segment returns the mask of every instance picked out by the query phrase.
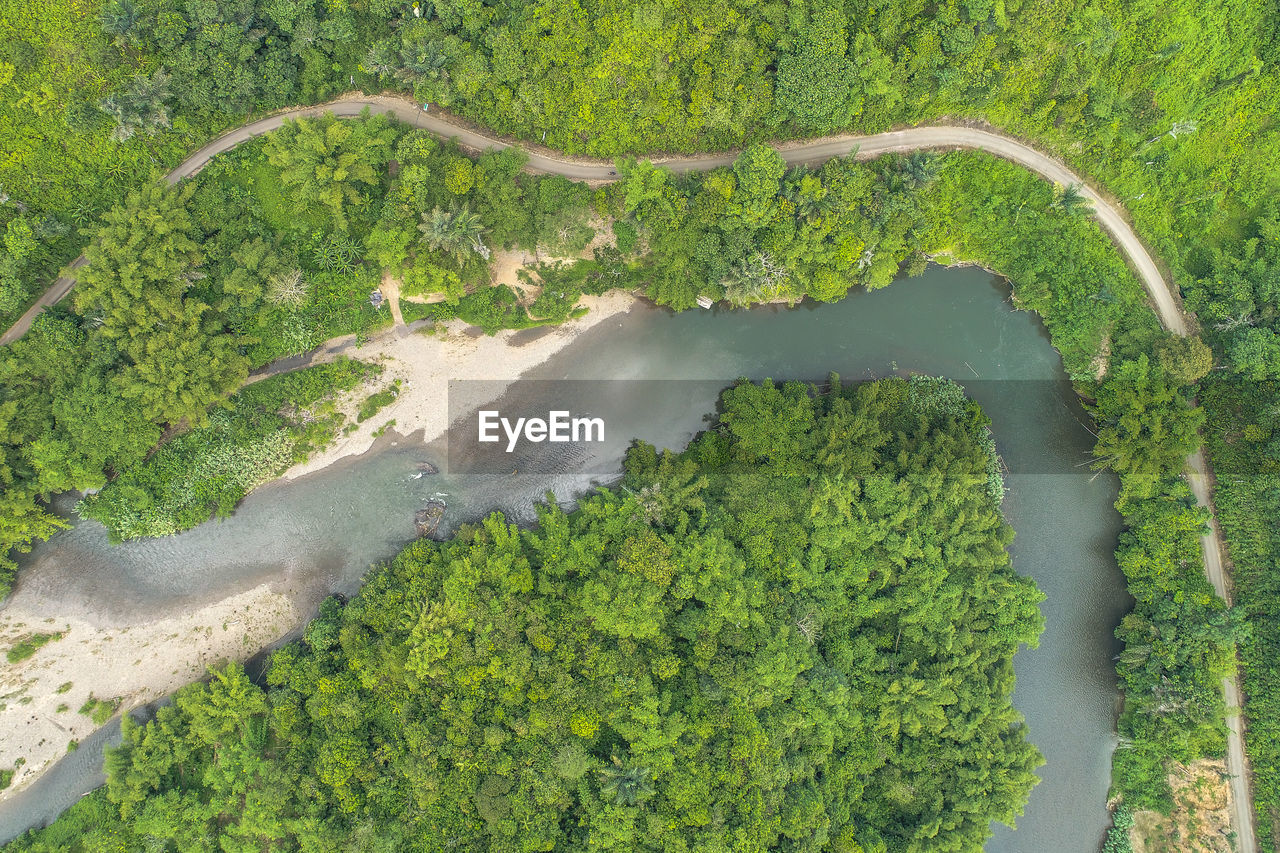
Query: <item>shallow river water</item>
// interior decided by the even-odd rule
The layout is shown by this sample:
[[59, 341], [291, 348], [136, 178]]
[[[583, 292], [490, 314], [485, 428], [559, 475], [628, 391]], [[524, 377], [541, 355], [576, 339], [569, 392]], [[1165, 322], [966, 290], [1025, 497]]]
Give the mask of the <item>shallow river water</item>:
[[[533, 518], [531, 503], [550, 489], [562, 501], [618, 474], [622, 450], [633, 436], [676, 449], [702, 427], [719, 388], [737, 377], [821, 380], [834, 370], [847, 380], [913, 372], [945, 375], [960, 381], [989, 414], [999, 451], [1009, 470], [1004, 513], [1018, 535], [1011, 549], [1015, 569], [1034, 578], [1045, 595], [1046, 628], [1038, 649], [1024, 649], [1014, 658], [1018, 681], [1014, 699], [1047, 763], [1017, 829], [996, 826], [989, 853], [1079, 853], [1098, 850], [1109, 821], [1105, 806], [1118, 696], [1111, 657], [1119, 651], [1112, 630], [1130, 604], [1112, 554], [1119, 526], [1113, 478], [1093, 475], [1086, 465], [1092, 438], [1046, 334], [1034, 315], [1012, 310], [1006, 287], [981, 270], [930, 268], [925, 275], [874, 293], [855, 293], [838, 304], [672, 313], [644, 305], [599, 325], [528, 376], [549, 379], [707, 380], [702, 382], [633, 382], [601, 401], [598, 383], [559, 386], [554, 406], [602, 415], [611, 429], [593, 456], [564, 454], [542, 467], [517, 464], [502, 474], [464, 475], [447, 469], [445, 448], [399, 437], [383, 440], [373, 451], [296, 481], [271, 484], [248, 497], [230, 519], [161, 540], [110, 547], [97, 523], [78, 524], [24, 557], [19, 586], [55, 612], [79, 613], [101, 622], [134, 622], [207, 602], [272, 580], [310, 608], [331, 591], [354, 592], [370, 564], [393, 555], [413, 533], [413, 513], [434, 498], [447, 502], [442, 534], [495, 508], [522, 522]], [[46, 821], [100, 781], [99, 742], [105, 732], [17, 796], [0, 804], [0, 840]], [[437, 475], [416, 476], [424, 460], [446, 469]], [[573, 401], [574, 386], [593, 396]]]

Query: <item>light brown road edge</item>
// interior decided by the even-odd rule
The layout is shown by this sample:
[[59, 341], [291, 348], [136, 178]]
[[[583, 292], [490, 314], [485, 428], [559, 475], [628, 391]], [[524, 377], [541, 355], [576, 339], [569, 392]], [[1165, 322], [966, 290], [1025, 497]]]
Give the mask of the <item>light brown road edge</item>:
[[[783, 146], [779, 151], [788, 165], [815, 164], [852, 153], [864, 160], [888, 153], [924, 150], [967, 149], [984, 151], [1015, 163], [1056, 184], [1075, 185], [1092, 206], [1095, 219], [1112, 238], [1141, 281], [1164, 328], [1185, 337], [1192, 327], [1151, 255], [1134, 232], [1120, 209], [1058, 160], [1015, 139], [989, 130], [963, 126], [942, 125], [912, 128], [866, 136], [843, 135]], [[199, 172], [214, 156], [280, 127], [286, 120], [332, 113], [340, 117], [356, 117], [366, 109], [374, 113], [388, 113], [403, 122], [477, 151], [505, 149], [514, 145], [451, 122], [448, 118], [424, 111], [419, 103], [400, 96], [362, 96], [345, 96], [329, 103], [279, 112], [229, 131], [193, 153], [166, 176], [170, 185]], [[1228, 719], [1228, 747], [1226, 764], [1232, 790], [1232, 826], [1236, 833], [1236, 853], [1256, 853], [1251, 789], [1241, 721], [1238, 673], [1222, 680]], [[528, 151], [527, 172], [558, 175], [577, 180], [608, 181], [616, 177], [613, 165], [597, 160], [561, 157], [538, 151]], [[64, 298], [76, 284], [73, 273], [87, 262], [81, 254], [18, 321], [0, 337], [0, 346], [22, 337], [40, 312]], [[1230, 589], [1222, 558], [1224, 551], [1216, 519], [1201, 540], [1206, 574], [1219, 596], [1231, 604]], [[654, 160], [674, 172], [704, 171], [733, 163], [737, 152]], [[1189, 456], [1187, 477], [1198, 504], [1212, 511], [1211, 488], [1203, 449]]]

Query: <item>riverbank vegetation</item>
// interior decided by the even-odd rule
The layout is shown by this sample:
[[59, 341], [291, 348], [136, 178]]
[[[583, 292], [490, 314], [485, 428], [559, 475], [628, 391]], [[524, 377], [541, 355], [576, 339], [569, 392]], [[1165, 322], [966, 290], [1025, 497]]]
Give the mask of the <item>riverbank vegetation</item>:
[[679, 455], [635, 445], [621, 487], [583, 498], [572, 514], [547, 504], [533, 529], [521, 531], [496, 514], [442, 543], [421, 539], [374, 573], [348, 606], [329, 600], [301, 640], [274, 654], [263, 689], [233, 666], [185, 689], [145, 727], [126, 725], [124, 746], [108, 757], [109, 783], [51, 826], [11, 845], [13, 851], [126, 849], [144, 842], [190, 850], [241, 847], [318, 850], [426, 840], [429, 849], [729, 849], [974, 849], [990, 834], [990, 820], [1013, 821], [1030, 790], [1039, 758], [1009, 701], [1013, 653], [1041, 631], [1037, 589], [1008, 565], [1010, 530], [1000, 518], [985, 418], [954, 384], [887, 380], [816, 393], [802, 385], [740, 384], [724, 393], [722, 420]]
[[276, 376], [249, 385], [210, 413], [204, 425], [167, 440], [143, 462], [127, 469], [77, 506], [79, 515], [102, 522], [113, 542], [173, 534], [209, 520], [211, 516], [226, 517], [243, 497], [259, 485], [279, 477], [288, 468], [326, 445], [344, 424], [346, 418], [334, 408], [333, 394], [349, 390], [381, 371], [381, 367], [345, 359]]
[[[196, 178], [177, 187], [150, 184], [104, 214], [85, 252], [88, 263], [79, 273], [72, 304], [42, 315], [24, 338], [0, 352], [0, 484], [0, 592], [7, 590], [14, 569], [11, 555], [61, 527], [40, 501], [54, 492], [108, 487], [81, 507], [123, 538], [174, 532], [231, 507], [250, 485], [315, 440], [285, 434], [254, 413], [250, 442], [229, 398], [253, 369], [343, 335], [365, 336], [392, 321], [388, 307], [369, 299], [385, 273], [402, 278], [406, 294], [441, 294], [446, 301], [430, 307], [434, 317], [466, 316], [489, 330], [535, 323], [519, 305], [486, 301], [490, 246], [579, 250], [594, 232], [583, 227], [590, 213], [588, 189], [560, 178], [523, 176], [518, 151], [466, 159], [455, 148], [379, 117], [340, 123], [330, 117], [296, 123], [216, 160]], [[148, 459], [148, 453], [168, 431], [186, 432], [173, 447]], [[339, 372], [318, 372], [333, 390], [343, 387]], [[212, 462], [212, 448], [237, 448], [231, 457]], [[259, 412], [261, 391], [250, 391], [247, 411]]]
[[[1214, 465], [1228, 468], [1218, 484], [1245, 626], [1245, 689], [1251, 726], [1266, 733], [1280, 728], [1280, 703], [1269, 671], [1274, 553], [1265, 532], [1280, 528], [1280, 511], [1257, 472], [1273, 455], [1280, 345], [1274, 263], [1278, 96], [1275, 8], [1262, 0], [1216, 3], [904, 3], [669, 5], [635, 2], [489, 6], [441, 1], [414, 4], [364, 0], [321, 4], [231, 0], [169, 7], [146, 0], [92, 0], [80, 7], [15, 2], [0, 13], [0, 322], [14, 317], [93, 233], [100, 216], [215, 133], [253, 112], [326, 97], [351, 87], [399, 89], [503, 131], [572, 152], [612, 155], [721, 148], [759, 141], [948, 119], [984, 119], [1053, 150], [1122, 201], [1198, 314], [1218, 368], [1198, 385], [1219, 436], [1209, 433]], [[1160, 337], [1148, 316], [1123, 308], [1140, 296], [1112, 253], [1073, 219], [1070, 188], [1050, 190], [1002, 163], [943, 170], [914, 204], [926, 221], [904, 228], [900, 210], [876, 209], [878, 243], [858, 257], [800, 257], [783, 269], [770, 247], [725, 242], [736, 229], [692, 228], [669, 239], [698, 238], [671, 257], [626, 264], [611, 256], [559, 275], [584, 284], [624, 281], [647, 262], [654, 275], [633, 280], [673, 306], [691, 296], [679, 270], [716, 273], [707, 279], [745, 303], [809, 272], [802, 291], [819, 299], [840, 289], [835, 270], [864, 283], [881, 282], [939, 249], [1010, 274], [1022, 303], [1043, 312], [1073, 378], [1086, 382], [1103, 335], [1113, 350], [1102, 372], [1139, 379], [1159, 404], [1115, 394], [1099, 405], [1107, 439], [1101, 457], [1121, 467], [1126, 516], [1143, 511], [1132, 499], [1166, 507], [1186, 504], [1172, 459], [1188, 433], [1182, 400], [1204, 374], [1204, 355]], [[141, 407], [200, 410], [201, 388], [177, 375], [175, 391], [123, 366], [150, 343], [84, 333], [63, 323], [35, 330], [50, 349], [89, 367], [69, 383], [49, 369], [59, 356], [30, 355], [46, 367], [6, 367], [1, 401], [0, 552], [49, 535], [57, 526], [35, 496], [95, 480], [137, 461], [163, 430], [112, 400], [127, 385]], [[278, 214], [272, 230], [311, 223], [292, 244], [314, 303], [279, 312], [283, 323], [250, 324], [245, 338], [229, 349], [212, 338], [224, 308], [167, 300], [171, 318], [219, 357], [203, 377], [219, 400], [235, 387], [241, 358], [256, 363], [311, 343], [338, 322], [354, 333], [386, 321], [357, 308], [376, 283], [338, 219], [318, 194], [316, 210], [279, 218], [287, 194], [261, 161], [243, 179], [242, 194]], [[457, 268], [398, 256], [405, 230], [390, 227], [379, 235], [407, 284], [460, 296], [467, 283]], [[1280, 807], [1280, 772], [1268, 738], [1253, 738], [1262, 848], [1274, 851], [1273, 812]], [[424, 226], [457, 225], [459, 236], [431, 251], [465, 250], [468, 213], [445, 196]], [[730, 211], [753, 236], [779, 233], [757, 217], [789, 213], [786, 202]], [[52, 398], [64, 413], [97, 403], [101, 424], [84, 428], [53, 411]], [[633, 255], [641, 229], [627, 219], [614, 228], [620, 253]], [[455, 190], [477, 181], [460, 159], [439, 172]], [[1168, 566], [1194, 599], [1196, 559]], [[653, 206], [640, 184], [635, 202], [607, 200], [626, 217]], [[738, 265], [720, 271], [713, 236]], [[336, 201], [358, 232], [365, 212]], [[658, 192], [682, 205], [690, 196], [671, 186]], [[276, 292], [289, 298], [299, 288], [283, 277]], [[1158, 436], [1139, 422], [1161, 412]], [[719, 221], [714, 193], [701, 200]], [[570, 243], [581, 228], [554, 229]], [[362, 248], [379, 262], [377, 239]], [[45, 402], [25, 396], [42, 383]], [[1143, 453], [1154, 437], [1159, 459]], [[1024, 252], [1015, 235], [1037, 241]]]
[[63, 633], [41, 633], [37, 632], [22, 638], [6, 651], [6, 658], [10, 664], [18, 663], [31, 657], [43, 646], [52, 641], [61, 639]]
[[[1139, 605], [1121, 629], [1129, 649], [1119, 665], [1128, 694], [1117, 761], [1116, 789], [1137, 807], [1162, 807], [1170, 800], [1160, 769], [1169, 758], [1186, 761], [1221, 752], [1222, 702], [1212, 687], [1224, 670], [1232, 626], [1207, 592], [1193, 544], [1200, 520], [1175, 476], [1196, 439], [1201, 414], [1187, 404], [1187, 391], [1207, 370], [1207, 350], [1166, 336], [1145, 306], [1141, 287], [1085, 212], [1061, 201], [1065, 194], [1012, 165], [981, 154], [915, 155], [860, 163], [845, 157], [816, 168], [786, 169], [776, 151], [754, 145], [729, 168], [679, 177], [646, 162], [622, 161], [619, 181], [593, 192], [563, 179], [521, 177], [519, 155], [505, 152], [472, 159], [421, 134], [371, 119], [289, 131], [293, 140], [314, 131], [339, 161], [368, 140], [383, 176], [327, 196], [320, 190], [286, 194], [254, 190], [279, 184], [284, 168], [275, 136], [244, 146], [177, 190], [152, 190], [112, 212], [90, 252], [90, 286], [77, 294], [83, 315], [55, 315], [67, 330], [91, 339], [116, 335], [145, 358], [149, 310], [227, 319], [212, 327], [229, 359], [246, 367], [298, 351], [324, 333], [362, 327], [372, 310], [364, 297], [384, 269], [446, 299], [423, 312], [440, 320], [459, 315], [489, 331], [532, 323], [509, 289], [485, 287], [485, 254], [495, 248], [580, 250], [592, 237], [588, 216], [607, 222], [618, 243], [598, 248], [591, 260], [535, 267], [540, 294], [529, 310], [539, 317], [568, 317], [581, 294], [631, 288], [675, 309], [689, 308], [700, 295], [742, 306], [769, 300], [838, 299], [852, 286], [887, 287], [901, 270], [919, 271], [930, 257], [983, 263], [1013, 275], [1015, 301], [1041, 314], [1078, 388], [1094, 402], [1099, 460], [1122, 476], [1121, 508], [1129, 528], [1119, 556]], [[254, 441], [240, 445], [232, 413], [216, 407], [206, 424], [140, 461], [161, 432], [136, 437], [136, 461], [109, 467], [120, 475], [82, 506], [121, 537], [170, 532], [232, 507], [245, 485], [210, 468], [210, 446], [256, 447], [280, 425], [254, 421]], [[9, 353], [13, 364], [53, 364], [46, 335], [52, 316]], [[132, 285], [130, 255], [156, 256], [146, 271], [164, 286]], [[185, 419], [199, 414], [177, 395], [157, 401], [156, 417], [172, 406]], [[213, 403], [209, 379], [192, 372], [196, 402]], [[113, 307], [132, 292], [148, 300], [112, 316]], [[1100, 380], [1095, 361], [1105, 336], [1110, 357]], [[133, 233], [157, 217], [167, 223], [151, 236]], [[201, 308], [187, 304], [196, 288], [210, 288]], [[184, 270], [191, 280], [186, 289], [169, 283]], [[235, 466], [241, 474], [262, 473], [257, 464]], [[309, 281], [347, 282], [335, 291]], [[323, 131], [354, 125], [333, 140]]]

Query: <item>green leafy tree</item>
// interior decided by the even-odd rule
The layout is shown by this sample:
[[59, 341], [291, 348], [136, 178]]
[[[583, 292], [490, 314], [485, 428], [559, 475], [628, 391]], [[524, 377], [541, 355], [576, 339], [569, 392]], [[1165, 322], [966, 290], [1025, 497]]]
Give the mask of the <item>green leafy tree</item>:
[[474, 213], [465, 202], [446, 209], [435, 207], [428, 213], [422, 214], [419, 229], [424, 243], [432, 250], [451, 255], [461, 266], [474, 255], [487, 259], [489, 252], [482, 239], [485, 228], [478, 214]]
[[170, 126], [170, 119], [168, 102], [171, 98], [168, 75], [162, 67], [152, 75], [140, 74], [135, 76], [126, 89], [109, 96], [101, 102], [100, 108], [115, 120], [116, 126], [112, 137], [118, 141], [126, 141], [139, 132], [151, 136]]
[[728, 212], [730, 216], [730, 223], [748, 229], [755, 229], [767, 225], [777, 213], [780, 183], [785, 170], [785, 164], [778, 152], [765, 145], [755, 145], [742, 152], [734, 162], [733, 169], [736, 185], [729, 200]]
[[85, 252], [88, 264], [80, 273], [75, 295], [77, 307], [89, 316], [98, 333], [113, 341], [126, 360], [113, 381], [121, 394], [136, 402], [145, 418], [156, 422], [203, 421], [207, 407], [239, 384], [248, 372], [245, 360], [209, 305], [189, 292], [199, 277], [200, 254], [186, 206], [193, 190], [150, 185], [104, 215], [104, 223]]
[[1255, 381], [1280, 378], [1280, 336], [1270, 329], [1262, 328], [1248, 328], [1235, 335], [1230, 352], [1231, 366], [1235, 372]]
[[88, 264], [80, 274], [74, 296], [77, 307], [107, 337], [123, 341], [146, 335], [158, 320], [183, 314], [182, 297], [196, 278], [201, 256], [187, 208], [193, 188], [171, 189], [157, 183], [130, 194], [124, 203], [108, 211], [85, 252]]
[[1192, 385], [1204, 378], [1213, 369], [1213, 352], [1198, 336], [1171, 336], [1157, 346], [1156, 355], [1160, 367], [1180, 385]]
[[827, 8], [814, 14], [812, 19], [802, 30], [792, 51], [782, 54], [778, 61], [778, 101], [803, 127], [823, 131], [846, 126], [861, 109], [857, 70], [848, 57], [847, 18], [838, 8]]
[[[159, 46], [162, 60], [173, 76], [173, 90], [187, 110], [202, 116], [218, 112], [246, 114], [253, 108], [275, 109], [290, 103], [298, 83], [298, 66], [287, 39], [272, 30], [270, 17], [258, 15], [254, 0], [201, 0], [182, 4], [178, 9], [164, 9], [156, 12], [155, 25], [148, 36]], [[309, 27], [301, 23], [291, 28], [295, 48], [301, 49], [321, 36], [319, 26], [313, 19]]]
[[329, 210], [338, 229], [346, 230], [348, 207], [364, 205], [368, 200], [367, 192], [381, 180], [381, 168], [391, 157], [392, 146], [399, 132], [382, 116], [359, 122], [344, 122], [327, 113], [319, 118], [290, 121], [268, 138], [265, 150], [269, 162], [279, 168], [282, 183], [302, 205], [316, 205]]
[[1123, 485], [1121, 500], [1153, 496], [1160, 481], [1177, 474], [1188, 454], [1198, 444], [1198, 431], [1204, 419], [1203, 412], [1190, 406], [1173, 382], [1144, 355], [1135, 360], [1127, 361], [1111, 372], [1100, 388], [1093, 409], [1100, 425], [1095, 452], [1098, 467], [1110, 467], [1121, 475]]

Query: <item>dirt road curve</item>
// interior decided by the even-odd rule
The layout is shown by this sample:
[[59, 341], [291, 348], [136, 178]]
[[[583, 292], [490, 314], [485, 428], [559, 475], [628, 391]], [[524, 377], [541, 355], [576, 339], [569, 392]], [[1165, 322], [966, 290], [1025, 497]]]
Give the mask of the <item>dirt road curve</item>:
[[[1138, 275], [1164, 327], [1179, 335], [1189, 333], [1188, 321], [1155, 262], [1118, 208], [1057, 160], [1017, 140], [988, 130], [961, 126], [926, 126], [866, 136], [843, 135], [781, 146], [780, 151], [788, 164], [815, 164], [856, 151], [858, 158], [872, 158], [886, 153], [960, 148], [985, 151], [1016, 163], [1054, 183], [1080, 186], [1081, 193], [1092, 205], [1095, 218], [1110, 235]], [[195, 152], [166, 177], [171, 184], [197, 173], [212, 157], [281, 126], [285, 120], [331, 112], [340, 117], [356, 117], [366, 108], [376, 113], [389, 113], [404, 122], [478, 151], [506, 148], [513, 144], [452, 123], [447, 117], [423, 111], [417, 102], [398, 96], [349, 96], [322, 105], [287, 110], [234, 129]], [[1249, 775], [1241, 728], [1238, 679], [1224, 679], [1224, 697], [1229, 715], [1228, 770], [1232, 777], [1233, 826], [1237, 834], [1237, 853], [1256, 853]], [[533, 146], [523, 146], [529, 153], [528, 172], [554, 174], [580, 180], [607, 181], [615, 177], [614, 166], [608, 161], [563, 157]], [[21, 337], [39, 312], [63, 298], [75, 284], [73, 275], [58, 278], [33, 307], [0, 338], [0, 346]], [[1206, 573], [1218, 593], [1229, 602], [1230, 591], [1223, 566], [1221, 538], [1215, 520], [1211, 533], [1201, 539]], [[656, 160], [675, 172], [707, 170], [732, 163], [736, 152]], [[1199, 504], [1212, 509], [1209, 479], [1202, 450], [1188, 458], [1188, 479]], [[72, 272], [86, 263], [82, 255], [67, 268]]]
[[[1186, 321], [1156, 265], [1120, 211], [1058, 161], [1014, 139], [990, 131], [962, 126], [929, 126], [865, 136], [847, 135], [813, 140], [781, 148], [782, 155], [789, 164], [815, 164], [856, 150], [858, 158], [871, 158], [892, 152], [956, 148], [984, 150], [1019, 164], [1050, 181], [1065, 185], [1080, 184], [1082, 194], [1092, 203], [1097, 220], [1107, 230], [1137, 272], [1165, 327], [1182, 335], [1187, 331]], [[248, 140], [279, 128], [286, 120], [332, 112], [341, 117], [357, 117], [366, 107], [374, 112], [389, 113], [401, 121], [445, 138], [454, 138], [465, 147], [480, 151], [507, 148], [512, 144], [452, 123], [447, 117], [424, 112], [417, 102], [394, 96], [353, 96], [316, 106], [283, 111], [232, 130], [199, 149], [167, 175], [172, 184], [198, 173], [213, 157]], [[541, 149], [524, 146], [529, 152], [528, 172], [558, 174], [572, 179], [606, 181], [614, 177], [614, 167], [608, 161], [560, 157]], [[62, 276], [0, 339], [0, 346], [23, 336], [39, 312], [61, 300], [74, 285], [74, 276]], [[676, 172], [707, 170], [732, 163], [736, 152], [676, 158], [656, 161]], [[68, 270], [78, 269], [85, 261], [82, 255], [71, 264]]]

